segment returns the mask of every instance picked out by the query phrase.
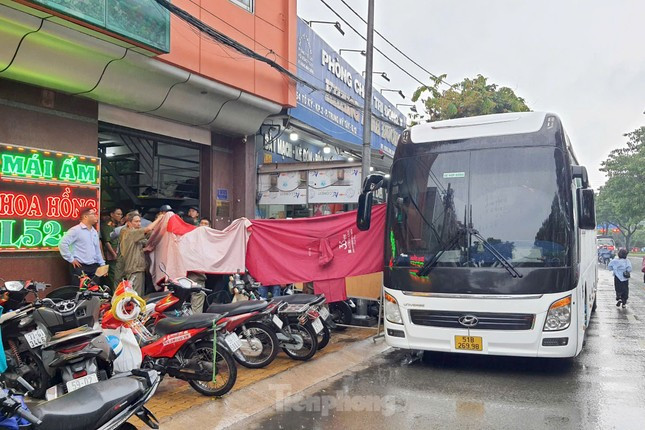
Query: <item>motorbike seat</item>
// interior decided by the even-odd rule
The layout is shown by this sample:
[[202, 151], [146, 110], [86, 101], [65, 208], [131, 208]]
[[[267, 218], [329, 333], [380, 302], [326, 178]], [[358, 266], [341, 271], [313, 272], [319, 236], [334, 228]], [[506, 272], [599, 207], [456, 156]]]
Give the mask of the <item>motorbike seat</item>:
[[154, 292], [144, 296], [143, 298], [147, 304], [150, 303], [157, 303], [170, 294], [168, 291], [162, 291], [160, 292]]
[[42, 403], [36, 406], [30, 407], [31, 412], [43, 422], [40, 427], [48, 429], [62, 429], [69, 430], [98, 428], [122, 411], [119, 405], [124, 408], [137, 401], [146, 389], [142, 381], [133, 377], [117, 378], [92, 384], [79, 389], [51, 401]]
[[324, 298], [318, 295], [310, 294], [301, 294], [295, 294], [275, 297], [275, 302], [285, 302], [289, 304], [311, 304], [319, 301]]
[[161, 320], [155, 325], [155, 332], [160, 335], [165, 335], [179, 332], [185, 330], [208, 327], [212, 327], [213, 323], [221, 319], [223, 315], [212, 313], [200, 314], [183, 317], [168, 317]]
[[209, 306], [206, 312], [210, 314], [217, 313], [226, 313], [230, 316], [239, 315], [252, 312], [261, 311], [267, 308], [268, 302], [264, 300], [250, 300], [244, 301], [226, 304], [213, 304]]

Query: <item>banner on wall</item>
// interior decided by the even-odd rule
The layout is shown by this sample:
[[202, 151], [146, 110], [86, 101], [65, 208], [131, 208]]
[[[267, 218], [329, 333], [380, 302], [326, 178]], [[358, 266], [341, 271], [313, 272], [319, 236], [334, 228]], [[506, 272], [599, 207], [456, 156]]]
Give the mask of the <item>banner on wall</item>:
[[361, 170], [358, 168], [314, 170], [308, 172], [308, 203], [357, 203], [361, 188]]
[[264, 205], [303, 205], [307, 204], [307, 180], [306, 171], [297, 171], [293, 172], [286, 172], [263, 174], [258, 174], [258, 192], [260, 197], [258, 203]]
[[100, 162], [98, 158], [5, 144], [0, 144], [0, 252], [31, 251], [56, 251], [61, 238], [67, 230], [78, 223], [80, 209], [86, 207], [99, 208], [100, 188]]

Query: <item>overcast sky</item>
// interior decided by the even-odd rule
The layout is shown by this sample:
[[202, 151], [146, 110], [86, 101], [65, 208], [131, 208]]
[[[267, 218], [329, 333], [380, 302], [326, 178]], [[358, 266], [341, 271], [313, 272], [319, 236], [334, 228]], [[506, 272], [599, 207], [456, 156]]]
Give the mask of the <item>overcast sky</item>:
[[[448, 73], [447, 81], [453, 83], [481, 74], [489, 78], [489, 82], [510, 87], [535, 111], [551, 111], [559, 115], [570, 137], [580, 162], [587, 166], [594, 189], [605, 182], [605, 176], [597, 169], [611, 150], [625, 145], [623, 134], [645, 125], [645, 24], [645, 2], [636, 0], [546, 0], [464, 0], [454, 1], [422, 0], [376, 0], [375, 27], [394, 44], [434, 74]], [[375, 86], [404, 90], [406, 101], [392, 93], [386, 94], [393, 103], [408, 102], [417, 84], [376, 52], [373, 70], [388, 72], [390, 83], [375, 75]], [[365, 42], [344, 24], [345, 37], [331, 26], [315, 25], [316, 31], [335, 48], [365, 49]], [[338, 20], [320, 0], [298, 0], [298, 15], [307, 20]], [[419, 79], [425, 82], [426, 74], [399, 55], [376, 35], [375, 45]], [[338, 0], [324, 0], [365, 35], [365, 25]], [[364, 57], [357, 53], [342, 54], [359, 71], [364, 70]], [[363, 16], [367, 16], [367, 0], [344, 0]]]

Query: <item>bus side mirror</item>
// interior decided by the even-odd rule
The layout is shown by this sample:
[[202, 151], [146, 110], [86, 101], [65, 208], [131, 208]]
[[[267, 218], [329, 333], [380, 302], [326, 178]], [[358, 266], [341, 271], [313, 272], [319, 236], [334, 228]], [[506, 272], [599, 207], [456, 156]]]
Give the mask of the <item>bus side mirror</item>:
[[595, 209], [595, 197], [593, 189], [585, 189], [579, 188], [577, 191], [578, 213], [579, 228], [587, 230], [593, 230], [596, 228]]
[[572, 165], [571, 168], [572, 178], [575, 179], [580, 179], [582, 188], [588, 188], [589, 186], [588, 174], [586, 168], [583, 166], [576, 165]]
[[367, 191], [369, 192], [363, 193], [359, 196], [358, 203], [357, 219], [356, 223], [359, 230], [364, 231], [369, 230], [371, 222], [371, 216], [373, 201], [373, 195], [371, 191]]

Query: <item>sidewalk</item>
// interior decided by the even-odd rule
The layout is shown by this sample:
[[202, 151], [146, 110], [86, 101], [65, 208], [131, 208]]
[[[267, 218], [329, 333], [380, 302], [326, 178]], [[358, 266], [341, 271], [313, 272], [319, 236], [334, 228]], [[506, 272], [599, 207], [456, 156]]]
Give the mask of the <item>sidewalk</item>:
[[[168, 377], [164, 379], [156, 394], [146, 405], [159, 420], [162, 429], [221, 429], [270, 407], [279, 401], [346, 370], [388, 349], [383, 339], [372, 341], [375, 330], [359, 329], [349, 329], [343, 332], [332, 332], [332, 338], [329, 345], [307, 362], [292, 360], [281, 351], [274, 362], [263, 369], [248, 369], [238, 365], [238, 376], [233, 390], [221, 398], [210, 398], [199, 394], [190, 387], [187, 382]], [[146, 428], [137, 418], [130, 421], [139, 428]]]

